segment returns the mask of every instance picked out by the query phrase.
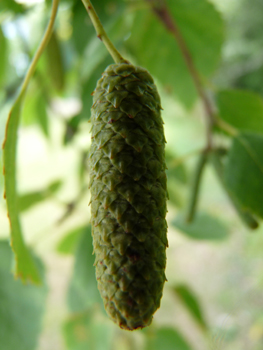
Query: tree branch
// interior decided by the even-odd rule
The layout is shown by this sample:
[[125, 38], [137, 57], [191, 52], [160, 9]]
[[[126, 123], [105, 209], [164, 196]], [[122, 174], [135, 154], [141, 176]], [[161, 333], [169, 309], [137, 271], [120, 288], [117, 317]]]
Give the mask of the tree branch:
[[207, 149], [212, 149], [212, 132], [213, 126], [215, 122], [213, 108], [205, 92], [200, 75], [195, 66], [193, 59], [185, 41], [180, 31], [174, 18], [170, 15], [169, 10], [166, 5], [165, 0], [146, 0], [151, 6], [153, 11], [169, 32], [171, 32], [175, 38], [178, 45], [182, 53], [185, 62], [191, 75], [198, 93], [203, 103], [206, 114], [207, 126]]

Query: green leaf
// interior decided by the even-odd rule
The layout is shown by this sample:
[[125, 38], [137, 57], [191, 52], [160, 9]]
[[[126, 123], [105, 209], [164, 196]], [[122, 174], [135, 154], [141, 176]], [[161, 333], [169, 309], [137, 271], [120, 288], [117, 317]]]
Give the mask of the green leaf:
[[215, 170], [219, 180], [222, 186], [226, 192], [232, 204], [236, 210], [237, 213], [242, 221], [248, 228], [252, 229], [256, 229], [259, 225], [256, 219], [251, 213], [251, 212], [243, 207], [242, 206], [239, 201], [233, 194], [229, 189], [225, 181], [224, 176], [224, 165], [222, 160], [222, 156], [224, 156], [217, 151], [210, 153], [209, 158], [214, 167]]
[[1, 0], [0, 3], [0, 10], [3, 11], [10, 11], [15, 13], [16, 14], [21, 14], [25, 12], [27, 8], [25, 5], [17, 3], [15, 0]]
[[48, 97], [45, 94], [41, 85], [39, 87], [41, 76], [38, 76], [38, 79], [33, 79], [27, 90], [27, 94], [25, 98], [24, 105], [23, 109], [21, 113], [21, 117], [23, 125], [27, 125], [38, 124], [44, 135], [48, 137], [49, 133], [49, 123], [47, 113]]
[[29, 209], [33, 206], [48, 198], [54, 194], [61, 186], [62, 182], [60, 181], [56, 181], [52, 183], [45, 189], [40, 191], [36, 191], [23, 194], [18, 197], [19, 212], [20, 211], [21, 212], [25, 211]]
[[3, 146], [4, 169], [5, 185], [5, 194], [9, 219], [11, 228], [11, 243], [16, 259], [15, 274], [25, 282], [29, 280], [35, 283], [41, 283], [41, 280], [39, 272], [34, 260], [30, 252], [24, 243], [20, 221], [19, 216], [19, 203], [16, 186], [16, 154], [17, 132], [21, 107], [23, 100], [24, 94], [20, 94], [19, 98], [15, 102], [10, 112], [7, 122], [5, 140]]
[[[103, 60], [105, 60], [104, 65], [101, 69], [100, 76], [107, 66], [108, 65], [113, 63], [112, 57], [111, 57], [106, 48], [100, 40], [95, 36], [89, 43], [84, 53], [81, 58], [81, 77], [82, 81], [87, 81], [93, 74], [95, 70], [97, 70], [98, 65], [103, 64]], [[108, 25], [105, 29], [107, 33], [111, 40], [117, 48], [121, 45], [127, 36], [130, 32], [130, 23], [125, 16], [122, 16], [117, 18]], [[95, 82], [93, 90], [97, 84]]]
[[263, 205], [262, 201], [263, 185], [263, 136], [258, 134], [248, 133], [243, 133], [234, 138], [225, 164], [224, 179], [229, 190], [242, 206], [244, 210], [247, 210], [263, 218]]
[[[44, 311], [47, 292], [46, 286], [41, 286], [25, 285], [19, 280], [15, 280], [13, 274], [10, 272], [13, 261], [13, 255], [9, 243], [6, 241], [0, 241], [0, 320], [0, 330], [1, 348], [5, 350], [12, 350], [16, 349], [23, 350], [32, 350], [36, 349], [38, 338], [40, 334], [42, 323], [42, 318]], [[39, 266], [41, 271], [41, 276], [44, 273], [42, 265], [39, 260], [36, 261]]]
[[178, 331], [172, 328], [164, 327], [162, 328], [157, 329], [153, 332], [149, 330], [148, 329], [141, 332], [147, 335], [148, 335], [147, 340], [146, 346], [146, 350], [161, 350], [159, 349], [168, 350], [192, 350], [192, 348]]
[[[0, 191], [1, 195], [3, 193], [4, 183], [4, 177], [2, 171], [0, 171]], [[0, 150], [0, 169], [3, 169], [2, 152], [2, 150]], [[3, 196], [0, 201], [0, 203], [2, 199], [3, 201]]]
[[[79, 1], [77, 1], [74, 5], [72, 11], [72, 43], [79, 54], [82, 55], [88, 42], [89, 42], [90, 38], [94, 36], [95, 34], [94, 28], [93, 28], [91, 20], [90, 20], [88, 15], [84, 8], [83, 3]], [[85, 35], [82, 34], [85, 33]]]
[[[13, 254], [9, 243], [8, 240], [5, 240], [1, 239], [0, 242], [0, 257], [1, 255], [0, 264], [0, 271], [6, 270], [6, 271], [10, 272], [12, 267]], [[12, 277], [14, 280], [13, 276]]]
[[85, 228], [81, 227], [81, 228], [76, 229], [65, 235], [62, 239], [57, 245], [56, 250], [58, 253], [67, 255], [68, 254], [73, 254], [75, 251], [77, 247], [78, 242], [82, 233]]
[[18, 200], [19, 202], [19, 211], [22, 212], [27, 210], [44, 200], [46, 199], [46, 197], [45, 192], [40, 191], [38, 192], [33, 192], [24, 194], [19, 196]]
[[188, 310], [192, 316], [205, 331], [207, 329], [207, 325], [205, 320], [198, 300], [196, 297], [189, 288], [185, 285], [177, 285], [172, 288], [172, 289], [176, 295], [181, 301]]
[[50, 20], [42, 40], [30, 65], [25, 76], [18, 95], [10, 111], [6, 124], [5, 137], [3, 145], [4, 170], [5, 184], [5, 193], [7, 208], [11, 229], [11, 245], [15, 254], [15, 274], [25, 282], [29, 280], [37, 284], [41, 283], [41, 276], [29, 249], [27, 247], [24, 241], [19, 216], [19, 205], [16, 182], [16, 159], [17, 137], [18, 128], [22, 106], [27, 88], [30, 80], [34, 72], [37, 63], [43, 51], [51, 33], [52, 32], [58, 6], [58, 1], [52, 3], [52, 10]]
[[[72, 24], [73, 28], [72, 37], [72, 42], [75, 48], [80, 55], [83, 55], [83, 53], [91, 39], [93, 39], [96, 35], [95, 30], [87, 13], [81, 1], [75, 1], [72, 10]], [[115, 22], [118, 17], [122, 14], [125, 5], [122, 0], [101, 0], [94, 4], [95, 9], [105, 29], [111, 22]], [[85, 33], [85, 35], [82, 34]]]
[[217, 103], [219, 110], [220, 117], [233, 126], [238, 129], [242, 131], [248, 131], [260, 133], [263, 133], [263, 101], [261, 96], [249, 91], [235, 90], [223, 90], [218, 93], [217, 98]]
[[176, 219], [172, 221], [172, 225], [178, 229], [183, 233], [191, 238], [201, 240], [221, 240], [227, 238], [229, 234], [229, 231], [226, 225], [216, 217], [214, 217], [208, 214], [199, 212], [197, 213], [192, 223], [186, 223], [184, 215], [179, 215]]
[[56, 90], [59, 91], [63, 90], [65, 83], [65, 73], [63, 57], [61, 50], [60, 44], [55, 31], [53, 31], [46, 49], [47, 67], [51, 82]]
[[2, 86], [2, 84], [4, 81], [6, 75], [7, 63], [8, 58], [7, 53], [7, 41], [3, 33], [1, 26], [0, 27], [0, 46], [1, 50], [0, 59], [0, 86]]
[[90, 118], [91, 108], [91, 107], [93, 103], [93, 99], [92, 94], [96, 87], [97, 82], [108, 65], [112, 63], [112, 59], [108, 54], [107, 57], [97, 66], [89, 77], [84, 84], [83, 87], [81, 99], [83, 104], [82, 106], [82, 110], [80, 116], [82, 119], [86, 120]]
[[73, 275], [70, 284], [68, 294], [68, 301], [70, 310], [76, 312], [80, 312], [91, 306], [95, 303], [100, 303], [102, 306], [102, 300], [98, 291], [97, 285], [97, 281], [95, 275], [94, 260], [93, 251], [91, 230], [91, 226], [89, 224], [83, 231], [76, 251], [75, 258], [75, 263]]
[[68, 350], [110, 350], [113, 336], [113, 328], [107, 319], [96, 318], [96, 315], [93, 308], [89, 308], [85, 313], [81, 314], [73, 315], [66, 322], [63, 327], [63, 331], [64, 337], [66, 344]]
[[47, 107], [47, 101], [45, 97], [44, 97], [42, 93], [41, 93], [37, 96], [35, 104], [37, 107], [36, 120], [42, 131], [45, 136], [48, 137], [49, 135], [49, 122], [46, 109]]
[[37, 103], [36, 103], [38, 95], [39, 95], [39, 91], [37, 83], [38, 82], [34, 79], [33, 78], [27, 90], [27, 92], [25, 96], [23, 104], [23, 108], [21, 110], [21, 122], [24, 127], [24, 125], [26, 126], [34, 124], [36, 121], [36, 116], [38, 113]]
[[62, 181], [61, 180], [57, 180], [53, 182], [48, 185], [46, 191], [47, 196], [53, 195], [55, 193], [60, 189], [62, 185]]
[[[148, 10], [138, 10], [135, 16], [131, 33], [131, 37], [127, 41], [127, 48], [134, 56], [139, 64], [145, 67], [163, 84], [174, 92], [176, 97], [186, 106], [191, 106], [196, 98], [196, 90], [192, 80], [174, 36], [165, 29], [163, 25], [152, 12]], [[220, 15], [211, 3], [205, 0], [167, 0], [170, 13], [176, 22], [186, 43], [197, 69], [202, 76], [208, 77], [213, 73], [219, 62], [224, 35], [224, 24]]]

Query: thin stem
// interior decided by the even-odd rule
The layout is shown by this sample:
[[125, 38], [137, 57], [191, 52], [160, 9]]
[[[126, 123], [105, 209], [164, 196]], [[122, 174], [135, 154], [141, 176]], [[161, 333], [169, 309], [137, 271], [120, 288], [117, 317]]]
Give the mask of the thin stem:
[[121, 55], [116, 48], [107, 35], [93, 6], [90, 0], [82, 0], [83, 3], [88, 13], [97, 34], [97, 36], [104, 44], [115, 62], [116, 63], [128, 63]]
[[212, 131], [215, 120], [214, 119], [214, 115], [213, 108], [204, 90], [202, 80], [196, 68], [192, 57], [190, 52], [180, 31], [174, 18], [170, 14], [168, 9], [165, 3], [165, 1], [161, 0], [157, 1], [153, 0], [145, 0], [150, 3], [154, 12], [169, 32], [171, 32], [175, 38], [182, 53], [185, 62], [191, 75], [195, 85], [198, 93], [203, 103], [206, 112], [207, 126], [207, 150], [212, 149]]
[[198, 199], [201, 181], [202, 175], [207, 161], [208, 153], [207, 148], [200, 156], [200, 157], [197, 164], [196, 170], [194, 175], [193, 184], [191, 190], [191, 195], [189, 203], [189, 206], [186, 217], [186, 222], [190, 223], [191, 222], [193, 221], [195, 215]]
[[41, 41], [39, 46], [34, 56], [30, 66], [27, 72], [23, 82], [21, 88], [19, 96], [20, 96], [24, 93], [27, 88], [28, 85], [31, 78], [34, 73], [37, 63], [45, 48], [48, 43], [51, 36], [56, 16], [59, 3], [60, 0], [53, 0], [51, 14], [49, 22], [43, 38]]

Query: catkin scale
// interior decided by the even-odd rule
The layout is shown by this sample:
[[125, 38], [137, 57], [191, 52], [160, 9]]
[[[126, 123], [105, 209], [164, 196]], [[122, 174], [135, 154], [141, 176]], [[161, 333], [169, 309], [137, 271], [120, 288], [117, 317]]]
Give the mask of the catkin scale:
[[158, 92], [151, 76], [145, 69], [124, 63], [109, 65], [102, 75], [93, 94], [93, 104], [91, 112], [92, 138], [89, 160], [90, 189], [91, 193], [91, 219], [96, 272], [98, 287], [108, 314], [122, 329], [131, 330], [146, 327], [151, 323], [154, 312], [160, 305], [165, 279], [167, 236], [166, 209], [167, 191], [166, 184], [163, 121], [160, 114], [161, 106]]

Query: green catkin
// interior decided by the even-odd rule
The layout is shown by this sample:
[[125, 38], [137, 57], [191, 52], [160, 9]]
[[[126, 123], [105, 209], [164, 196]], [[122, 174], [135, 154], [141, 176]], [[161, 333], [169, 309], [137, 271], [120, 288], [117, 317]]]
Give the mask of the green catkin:
[[149, 326], [154, 313], [160, 305], [165, 279], [167, 236], [167, 224], [165, 218], [167, 210], [166, 203], [167, 198], [165, 154], [165, 141], [162, 118], [160, 113], [161, 107], [159, 94], [151, 76], [145, 69], [124, 63], [109, 65], [102, 75], [93, 94], [93, 103], [91, 116], [92, 130], [92, 140], [90, 154], [91, 219], [96, 271], [98, 286], [105, 308], [111, 319], [124, 329], [132, 330]]

